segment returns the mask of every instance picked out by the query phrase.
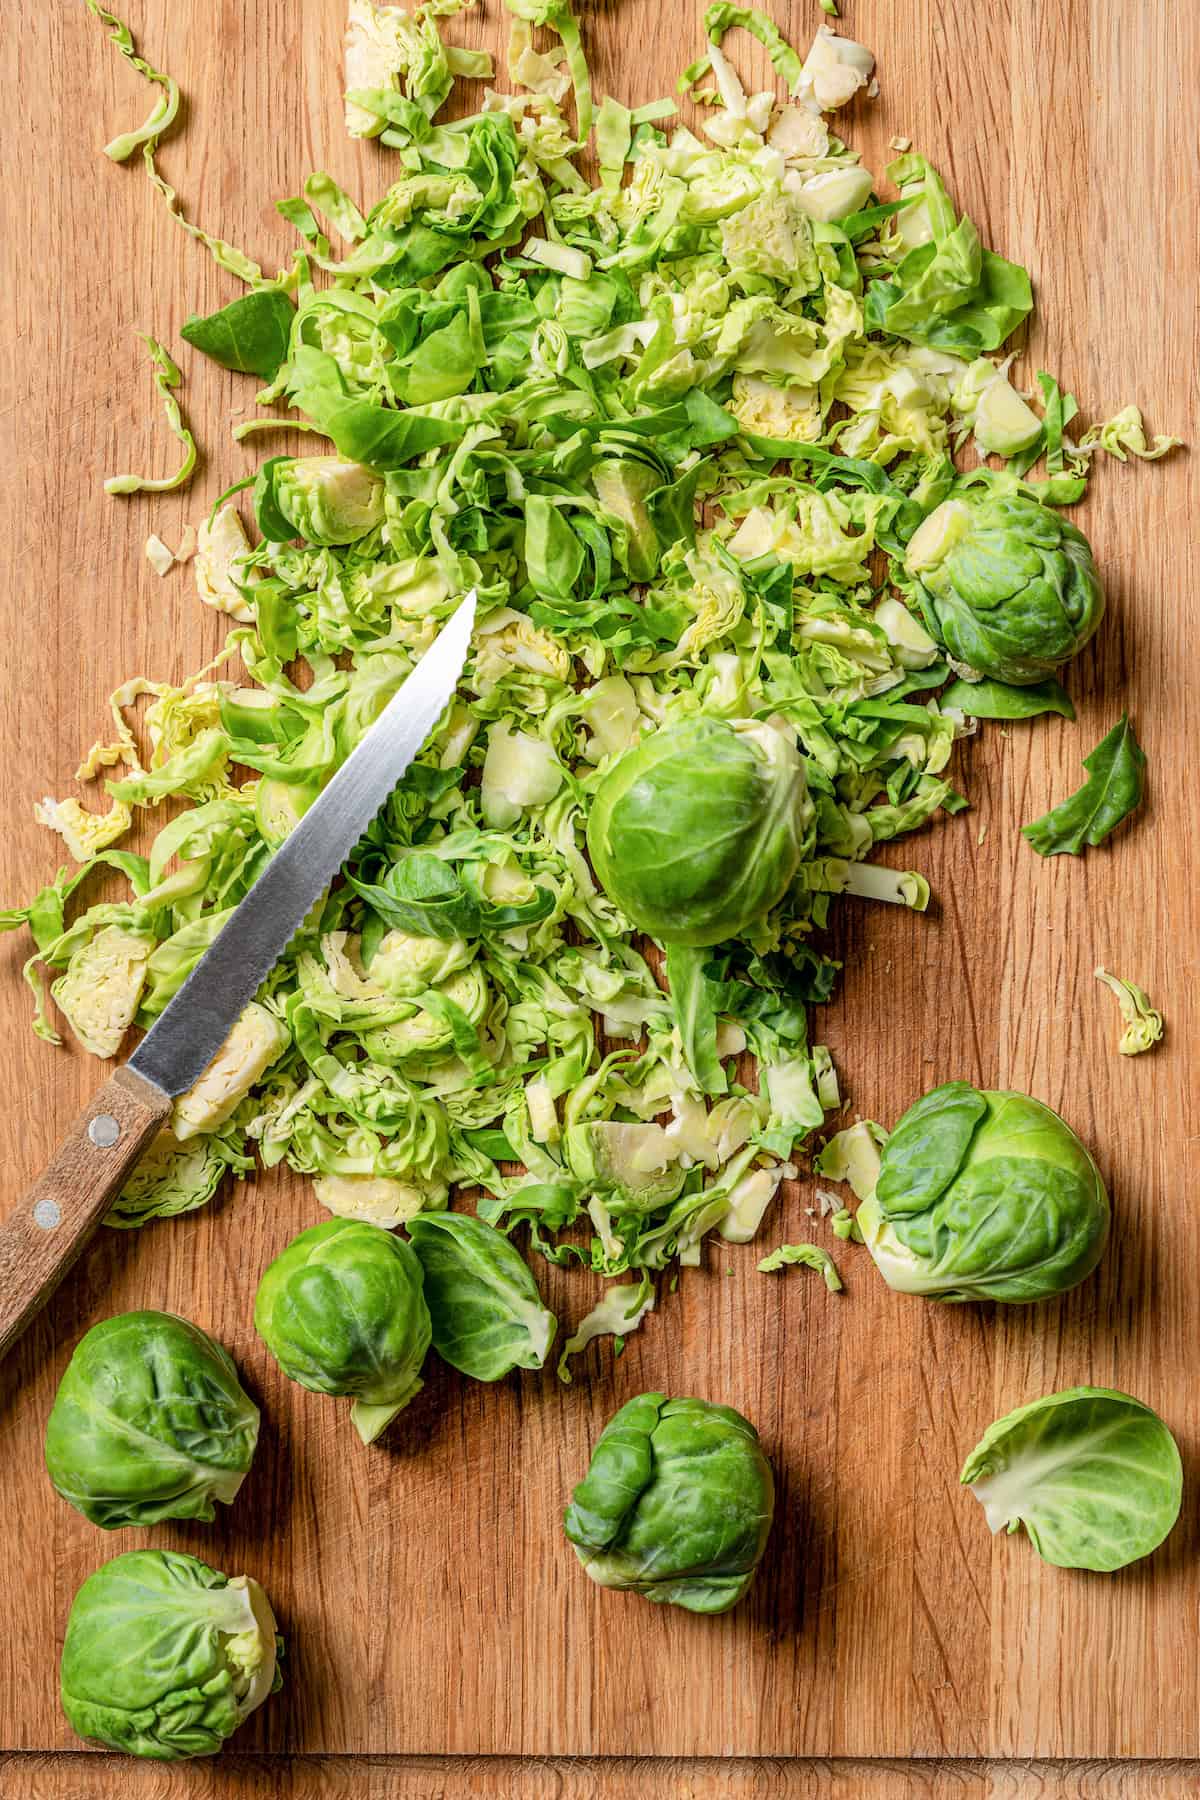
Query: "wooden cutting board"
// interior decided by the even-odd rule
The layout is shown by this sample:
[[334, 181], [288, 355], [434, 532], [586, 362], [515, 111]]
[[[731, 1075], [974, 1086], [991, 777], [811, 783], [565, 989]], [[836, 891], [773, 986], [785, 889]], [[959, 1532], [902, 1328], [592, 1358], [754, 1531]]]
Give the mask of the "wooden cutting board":
[[[925, 871], [937, 897], [926, 918], [850, 902], [838, 922], [843, 988], [816, 1020], [856, 1111], [889, 1124], [924, 1089], [947, 1078], [1028, 1089], [1064, 1112], [1096, 1152], [1116, 1202], [1115, 1238], [1099, 1276], [1059, 1302], [1030, 1310], [944, 1309], [892, 1295], [850, 1247], [837, 1297], [807, 1273], [762, 1277], [755, 1248], [714, 1247], [616, 1360], [594, 1346], [568, 1389], [549, 1372], [484, 1388], [440, 1371], [379, 1448], [362, 1449], [342, 1408], [285, 1382], [250, 1327], [257, 1275], [297, 1230], [323, 1216], [306, 1183], [277, 1170], [191, 1218], [104, 1236], [0, 1374], [0, 1507], [9, 1577], [0, 1652], [0, 1745], [15, 1750], [78, 1750], [57, 1706], [57, 1657], [73, 1591], [105, 1557], [146, 1542], [183, 1549], [264, 1581], [287, 1633], [287, 1686], [244, 1733], [245, 1750], [539, 1755], [1146, 1758], [1200, 1756], [1195, 1197], [1196, 1106], [1189, 1089], [1197, 949], [1194, 717], [1199, 568], [1188, 550], [1196, 462], [1181, 455], [1153, 468], [1102, 466], [1084, 515], [1109, 588], [1109, 618], [1068, 676], [1080, 719], [988, 728], [957, 754], [972, 810], [897, 846], [896, 861]], [[113, 501], [100, 480], [120, 468], [168, 468], [171, 457], [134, 328], [174, 341], [182, 318], [232, 298], [235, 288], [169, 223], [137, 168], [109, 166], [98, 146], [145, 115], [149, 98], [81, 4], [27, 8], [6, 34], [3, 331], [2, 630], [0, 900], [15, 904], [53, 871], [57, 846], [30, 816], [40, 795], [69, 793], [79, 752], [107, 729], [104, 697], [127, 674], [182, 678], [218, 649], [223, 622], [197, 603], [187, 570], [158, 579], [141, 552], [151, 530], [171, 542], [260, 452], [229, 440], [230, 413], [251, 411], [251, 385], [183, 351], [184, 401], [205, 450], [199, 478], [185, 494]], [[848, 0], [844, 28], [877, 50], [882, 94], [851, 112], [847, 133], [879, 170], [897, 133], [929, 153], [990, 243], [1031, 268], [1042, 305], [1024, 368], [1050, 367], [1096, 417], [1137, 398], [1156, 429], [1188, 434], [1197, 421], [1195, 100], [1200, 8], [1173, 0]], [[345, 139], [340, 106], [341, 0], [129, 0], [140, 48], [181, 80], [188, 104], [161, 160], [190, 214], [275, 267], [290, 251], [271, 202], [322, 166], [368, 200], [387, 182], [388, 155]], [[40, 1439], [56, 1382], [80, 1333], [105, 1315], [141, 1305], [178, 1309], [229, 1344], [265, 1411], [261, 1454], [236, 1506], [213, 1526], [102, 1536], [54, 1496], [41, 1466]], [[560, 1510], [598, 1431], [619, 1402], [648, 1387], [731, 1402], [755, 1420], [780, 1477], [778, 1524], [753, 1596], [731, 1616], [702, 1620], [589, 1585], [561, 1537]], [[1109, 1579], [1045, 1569], [1022, 1538], [993, 1542], [956, 1473], [987, 1423], [1021, 1401], [1082, 1381], [1127, 1388], [1159, 1409], [1180, 1438], [1189, 1480], [1182, 1523], [1154, 1560]], [[99, 1072], [75, 1047], [54, 1050], [29, 1035], [23, 938], [3, 940], [4, 1093], [0, 1161], [10, 1196], [30, 1180]], [[1087, 859], [1038, 860], [1017, 829], [1079, 784], [1081, 758], [1127, 706], [1150, 756], [1150, 798], [1132, 827]], [[662, 94], [702, 43], [692, 0], [614, 0], [585, 7], [596, 86], [638, 103]], [[1118, 1057], [1115, 1003], [1091, 978], [1098, 961], [1143, 983], [1168, 1014], [1168, 1041], [1148, 1058]], [[538, 1269], [553, 1308], [576, 1320], [600, 1290], [589, 1275]], [[809, 1176], [764, 1229], [764, 1243], [815, 1233]], [[774, 15], [800, 41], [824, 18], [813, 2], [774, 0]], [[450, 35], [499, 46], [503, 31], [492, 0], [481, 20], [455, 21]], [[743, 39], [729, 47], [756, 80], [766, 65]]]

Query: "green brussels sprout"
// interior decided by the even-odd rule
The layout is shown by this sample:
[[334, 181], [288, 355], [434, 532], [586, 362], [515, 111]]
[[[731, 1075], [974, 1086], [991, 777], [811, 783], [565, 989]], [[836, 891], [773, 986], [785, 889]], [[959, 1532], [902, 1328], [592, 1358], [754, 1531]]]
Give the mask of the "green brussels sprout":
[[665, 944], [708, 947], [753, 926], [783, 897], [797, 869], [813, 817], [803, 762], [789, 737], [771, 725], [696, 716], [652, 734], [616, 758], [598, 784], [588, 823], [587, 842], [593, 866], [604, 889], [636, 927]]
[[587, 1475], [577, 1486], [564, 1516], [564, 1529], [588, 1575], [601, 1586], [634, 1591], [657, 1603], [670, 1603], [698, 1613], [722, 1613], [736, 1604], [748, 1589], [765, 1548], [774, 1512], [773, 1476], [753, 1426], [733, 1408], [691, 1398], [670, 1400], [656, 1392], [633, 1398], [616, 1413], [596, 1443]]
[[283, 516], [308, 543], [321, 546], [350, 544], [362, 538], [383, 522], [385, 514], [385, 485], [380, 477], [364, 465], [332, 456], [314, 456], [281, 461], [274, 471], [274, 497]]
[[431, 1320], [423, 1295], [422, 1266], [411, 1246], [381, 1227], [367, 1222], [335, 1217], [300, 1233], [265, 1271], [256, 1294], [254, 1326], [287, 1375], [311, 1391], [355, 1397], [350, 1418], [364, 1444], [370, 1444], [421, 1388], [420, 1370], [431, 1341]]
[[1104, 1572], [1115, 1570], [1151, 1553], [1166, 1538], [1179, 1516], [1182, 1494], [1182, 1466], [1178, 1448], [1167, 1426], [1148, 1406], [1120, 1392], [1081, 1386], [1055, 1393], [1014, 1410], [991, 1426], [966, 1462], [961, 1477], [981, 1503], [991, 1532], [1025, 1528], [1039, 1556], [1050, 1565]]
[[424, 1272], [424, 1293], [431, 1317], [434, 1348], [446, 1363], [477, 1380], [495, 1381], [516, 1368], [540, 1369], [544, 1364], [557, 1329], [557, 1319], [546, 1307], [525, 1260], [503, 1234], [474, 1215], [434, 1210], [409, 1219], [407, 1229]]
[[92, 1574], [78, 1590], [69, 1615], [61, 1663], [61, 1699], [66, 1716], [77, 1733], [136, 1756], [168, 1761], [215, 1754], [233, 1731], [280, 1685], [276, 1623], [261, 1585], [247, 1576], [229, 1578], [188, 1554], [143, 1549], [119, 1555]]
[[213, 1520], [215, 1500], [231, 1503], [251, 1466], [259, 1431], [259, 1410], [241, 1388], [233, 1362], [222, 1347], [185, 1319], [154, 1311], [137, 1311], [111, 1318], [93, 1327], [77, 1345], [59, 1386], [47, 1425], [44, 1454], [50, 1478], [58, 1493], [93, 1523], [105, 1529], [154, 1524], [169, 1518]]
[[1073, 525], [1032, 497], [969, 488], [943, 502], [917, 529], [907, 547], [905, 570], [915, 581], [916, 594], [928, 628], [956, 662], [976, 676], [1023, 686], [1043, 681], [1084, 646], [1097, 629], [1104, 611], [1104, 595], [1086, 537]]
[[965, 1082], [951, 1082], [927, 1093], [900, 1119], [883, 1152], [875, 1191], [858, 1209], [857, 1220], [878, 1269], [891, 1288], [951, 1302], [977, 1300], [1027, 1303], [1051, 1297], [1081, 1283], [1097, 1266], [1108, 1238], [1110, 1211], [1106, 1190], [1089, 1153], [1066, 1123], [1046, 1105], [1017, 1092], [977, 1091]]

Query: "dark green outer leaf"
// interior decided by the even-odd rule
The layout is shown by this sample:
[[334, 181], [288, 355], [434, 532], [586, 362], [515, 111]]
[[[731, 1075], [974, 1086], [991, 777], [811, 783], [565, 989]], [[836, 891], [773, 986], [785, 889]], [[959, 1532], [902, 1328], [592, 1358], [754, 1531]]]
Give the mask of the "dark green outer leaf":
[[649, 1444], [666, 1398], [662, 1393], [647, 1393], [629, 1401], [616, 1413], [597, 1440], [587, 1474], [576, 1487], [564, 1518], [565, 1533], [574, 1544], [591, 1549], [605, 1548], [613, 1542], [651, 1477], [653, 1461]]
[[975, 682], [959, 679], [952, 682], [938, 698], [941, 708], [955, 708], [969, 717], [994, 720], [1025, 719], [1053, 712], [1073, 722], [1076, 709], [1058, 680], [1051, 678], [1042, 682], [1026, 686], [1016, 686], [991, 679]]
[[543, 1367], [558, 1326], [522, 1257], [503, 1234], [470, 1213], [430, 1212], [414, 1217], [406, 1227], [424, 1272], [424, 1295], [431, 1315], [434, 1347], [443, 1360], [476, 1380], [495, 1381], [517, 1367], [535, 1369]]
[[1144, 789], [1146, 758], [1135, 737], [1125, 714], [1083, 762], [1089, 778], [1073, 795], [1039, 819], [1022, 828], [1023, 834], [1040, 856], [1068, 853], [1078, 856], [1087, 846], [1096, 847], [1141, 803]]
[[881, 1209], [888, 1218], [921, 1213], [933, 1205], [955, 1179], [965, 1162], [975, 1130], [989, 1109], [986, 1099], [966, 1082], [952, 1082], [934, 1089], [917, 1101], [900, 1120], [884, 1148], [876, 1195]]
[[264, 289], [246, 294], [209, 316], [192, 315], [179, 330], [183, 340], [228, 369], [272, 381], [287, 357], [295, 311], [291, 301], [278, 289]]

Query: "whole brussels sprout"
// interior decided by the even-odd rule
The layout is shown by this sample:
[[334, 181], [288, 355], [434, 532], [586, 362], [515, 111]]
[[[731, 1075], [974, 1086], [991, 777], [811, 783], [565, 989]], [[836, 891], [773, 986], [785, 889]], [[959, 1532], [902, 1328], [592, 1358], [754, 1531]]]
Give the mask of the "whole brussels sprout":
[[350, 1416], [363, 1443], [371, 1443], [423, 1386], [419, 1373], [431, 1340], [431, 1318], [423, 1296], [422, 1266], [411, 1246], [378, 1225], [336, 1217], [301, 1232], [265, 1271], [256, 1294], [254, 1326], [287, 1375], [313, 1392], [356, 1396]]
[[875, 1264], [893, 1289], [953, 1302], [983, 1299], [1022, 1304], [1051, 1297], [1081, 1283], [1097, 1266], [1107, 1241], [1110, 1213], [1107, 1192], [1089, 1153], [1066, 1123], [1046, 1105], [1017, 1092], [977, 1091], [965, 1082], [951, 1082], [927, 1093], [900, 1119], [883, 1152], [875, 1192], [858, 1208], [857, 1219]]
[[593, 867], [604, 889], [636, 927], [665, 944], [708, 947], [753, 926], [783, 897], [796, 871], [813, 817], [803, 762], [789, 737], [769, 724], [727, 721], [701, 714], [656, 732], [619, 756], [599, 782], [589, 818], [587, 840]]
[[56, 1491], [93, 1523], [105, 1529], [154, 1524], [169, 1518], [213, 1520], [215, 1500], [231, 1503], [251, 1466], [259, 1431], [259, 1410], [240, 1387], [235, 1366], [225, 1350], [197, 1327], [176, 1315], [140, 1310], [111, 1318], [93, 1327], [78, 1344], [61, 1381], [47, 1425], [45, 1451], [47, 1469]]
[[1083, 647], [1096, 631], [1104, 612], [1104, 596], [1087, 539], [1076, 527], [1033, 498], [983, 489], [967, 489], [943, 502], [919, 527], [908, 544], [904, 568], [915, 580], [916, 594], [928, 628], [957, 663], [976, 676], [1022, 686], [1042, 681]]
[[331, 455], [287, 459], [277, 465], [274, 476], [274, 495], [280, 511], [299, 535], [312, 545], [345, 545], [359, 540], [383, 521], [385, 510], [385, 485], [378, 475], [363, 465]]
[[657, 1603], [670, 1603], [698, 1613], [722, 1613], [736, 1604], [748, 1589], [765, 1548], [775, 1508], [773, 1477], [753, 1426], [733, 1408], [691, 1398], [670, 1400], [658, 1392], [633, 1398], [616, 1413], [596, 1443], [587, 1475], [577, 1486], [564, 1516], [564, 1529], [588, 1575], [601, 1586], [635, 1591]]
[[77, 1592], [69, 1615], [61, 1663], [61, 1699], [68, 1720], [78, 1734], [139, 1757], [170, 1761], [217, 1753], [225, 1740], [279, 1685], [276, 1626], [268, 1599], [257, 1582], [245, 1576], [230, 1579], [190, 1555], [144, 1549], [117, 1556], [92, 1574]]

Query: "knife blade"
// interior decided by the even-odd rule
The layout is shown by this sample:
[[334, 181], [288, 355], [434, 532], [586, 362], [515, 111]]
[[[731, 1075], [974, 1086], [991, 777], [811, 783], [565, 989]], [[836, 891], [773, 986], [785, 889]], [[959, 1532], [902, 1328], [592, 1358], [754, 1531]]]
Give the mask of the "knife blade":
[[476, 610], [476, 594], [471, 590], [380, 715], [297, 824], [129, 1059], [129, 1067], [172, 1098], [188, 1090], [213, 1060], [239, 1016], [420, 751], [454, 693], [466, 661]]

